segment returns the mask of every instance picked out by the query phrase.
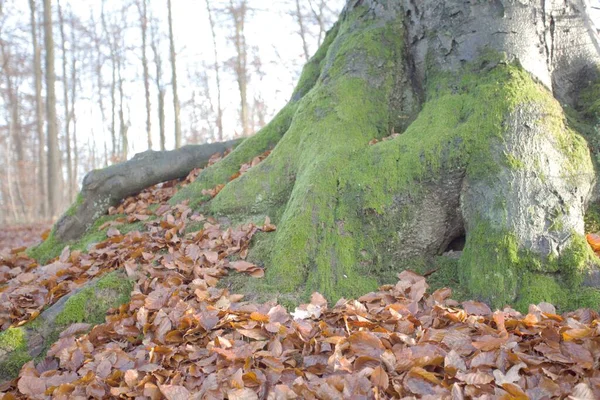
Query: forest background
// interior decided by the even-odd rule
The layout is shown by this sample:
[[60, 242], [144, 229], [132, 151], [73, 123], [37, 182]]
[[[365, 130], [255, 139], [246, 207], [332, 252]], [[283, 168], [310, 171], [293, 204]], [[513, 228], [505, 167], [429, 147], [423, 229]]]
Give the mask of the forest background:
[[[214, 142], [250, 135], [262, 127], [288, 101], [303, 65], [316, 50], [344, 4], [343, 0], [56, 0], [0, 0], [0, 225], [48, 220], [59, 216], [74, 199], [84, 176], [89, 171], [123, 161], [140, 151], [172, 149], [187, 144]], [[49, 49], [53, 50], [53, 71], [49, 70]], [[46, 7], [51, 21], [50, 27], [44, 25]], [[48, 85], [54, 85], [54, 96], [49, 96]], [[49, 118], [49, 110], [55, 110], [56, 117]]]

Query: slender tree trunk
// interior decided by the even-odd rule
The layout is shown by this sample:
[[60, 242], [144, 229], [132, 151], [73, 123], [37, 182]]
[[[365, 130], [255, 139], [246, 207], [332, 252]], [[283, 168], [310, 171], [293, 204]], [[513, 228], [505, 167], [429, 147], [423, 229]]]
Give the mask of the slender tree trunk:
[[[69, 88], [67, 74], [67, 67], [68, 61], [66, 47], [66, 41], [65, 28], [66, 24], [62, 8], [59, 0], [57, 0], [59, 23], [61, 39], [62, 61], [62, 82], [63, 92], [64, 114], [65, 144], [66, 156], [67, 184], [68, 190], [65, 192], [66, 200], [69, 204], [71, 201], [72, 190], [74, 186], [73, 177], [72, 155], [71, 146], [71, 104], [69, 100]], [[70, 44], [74, 47], [74, 42]]]
[[151, 47], [153, 52], [155, 67], [155, 84], [157, 92], [158, 102], [159, 133], [160, 141], [160, 150], [164, 151], [166, 139], [165, 130], [165, 90], [162, 81], [162, 60], [159, 49], [159, 34], [156, 20], [153, 17], [151, 27]]
[[[4, 42], [0, 42], [0, 53], [3, 61], [2, 72], [6, 79], [6, 91], [3, 93], [5, 97], [4, 101], [8, 108], [8, 136], [7, 138], [10, 143], [10, 151], [7, 157], [7, 168], [16, 170], [15, 174], [10, 174], [10, 178], [7, 183], [10, 187], [11, 198], [15, 207], [14, 199], [18, 200], [19, 212], [22, 217], [26, 214], [26, 207], [22, 193], [21, 182], [25, 180], [24, 162], [25, 162], [23, 142], [23, 134], [20, 116], [21, 114], [19, 109], [20, 103], [18, 92], [18, 77], [11, 68], [12, 57], [9, 50], [6, 49], [8, 43]], [[14, 193], [12, 192], [14, 184]]]
[[218, 141], [223, 141], [223, 112], [221, 95], [221, 91], [220, 72], [218, 50], [216, 32], [215, 28], [215, 24], [212, 13], [209, 0], [206, 0], [206, 7], [209, 19], [213, 44], [214, 57], [214, 61], [213, 68], [215, 72], [217, 95], [216, 126], [217, 124]]
[[109, 47], [109, 56], [111, 63], [111, 84], [110, 88], [111, 108], [111, 121], [110, 130], [112, 146], [111, 161], [116, 161], [118, 158], [118, 149], [116, 131], [116, 101], [117, 79], [117, 65], [115, 52], [116, 52], [114, 40], [112, 36], [112, 31], [109, 31], [104, 8], [105, 4], [105, 0], [102, 3], [101, 19], [104, 34]]
[[74, 46], [71, 53], [71, 112], [71, 118], [73, 126], [72, 133], [73, 146], [72, 185], [70, 188], [70, 195], [73, 200], [77, 193], [78, 181], [79, 153], [77, 135], [77, 124], [76, 101], [77, 88], [79, 87], [77, 61], [78, 58], [75, 49], [75, 45], [76, 41], [74, 16], [71, 13], [71, 41]]
[[171, 0], [168, 0], [168, 16], [169, 30], [170, 52], [170, 58], [172, 73], [172, 79], [173, 103], [174, 109], [175, 141], [175, 148], [181, 147], [182, 143], [182, 137], [180, 119], [180, 104], [178, 94], [177, 78], [176, 59], [176, 54], [173, 30], [172, 11]]
[[62, 175], [60, 169], [60, 159], [57, 128], [55, 82], [54, 47], [51, 0], [43, 0], [44, 12], [44, 35], [46, 55], [45, 70], [46, 80], [46, 107], [47, 129], [47, 145], [48, 151], [47, 164], [48, 199], [50, 215], [53, 218], [57, 216], [60, 211], [60, 192], [62, 184]]
[[146, 114], [146, 123], [147, 143], [148, 149], [152, 149], [151, 115], [150, 86], [150, 82], [147, 52], [147, 29], [148, 25], [147, 10], [147, 0], [138, 0], [137, 5], [140, 16], [140, 25], [142, 37], [142, 58], [143, 74], [145, 94]]
[[234, 4], [233, 0], [230, 0], [229, 12], [234, 24], [233, 42], [235, 51], [234, 64], [234, 70], [240, 95], [240, 118], [242, 126], [242, 135], [247, 136], [251, 134], [248, 98], [248, 80], [247, 57], [247, 49], [244, 29], [247, 10], [247, 5], [246, 0], [241, 0], [238, 4]]
[[124, 102], [124, 93], [122, 71], [123, 68], [122, 63], [123, 61], [120, 55], [117, 59], [118, 90], [119, 94], [119, 135], [121, 144], [121, 148], [120, 161], [126, 161], [128, 157], [128, 124], [125, 119]]
[[38, 44], [37, 35], [36, 9], [35, 0], [29, 0], [30, 14], [31, 33], [33, 52], [33, 63], [35, 94], [35, 108], [37, 143], [37, 180], [39, 212], [43, 219], [48, 215], [48, 204], [45, 200], [47, 196], [46, 163], [45, 141], [43, 125], [43, 118], [42, 79], [41, 49]]
[[[102, 65], [104, 60], [102, 49], [101, 36], [103, 35], [98, 35], [96, 28], [96, 24], [93, 12], [91, 14], [91, 21], [94, 28], [92, 31], [93, 35], [94, 46], [95, 52], [94, 57], [96, 64], [95, 63], [96, 84], [98, 91], [98, 105], [100, 109], [101, 116], [102, 122], [102, 131], [106, 126], [106, 116], [104, 104], [104, 97], [103, 90], [104, 86], [103, 77]], [[104, 26], [104, 22], [102, 25]], [[104, 28], [102, 31], [104, 32]]]
[[[15, 196], [13, 192], [13, 180], [14, 180], [12, 171], [14, 167], [11, 165], [12, 153], [12, 144], [10, 139], [6, 143], [5, 151], [7, 162], [7, 169], [6, 167], [7, 175], [7, 180], [6, 184], [9, 204], [13, 219], [14, 223], [19, 221], [19, 217], [15, 200]], [[12, 120], [9, 123], [9, 131], [12, 131], [13, 127]]]
[[300, 3], [300, 0], [295, 0], [295, 4], [296, 8], [294, 15], [298, 24], [298, 33], [302, 41], [303, 47], [303, 52], [306, 62], [308, 62], [310, 58], [310, 54], [308, 46], [307, 35], [304, 19]]

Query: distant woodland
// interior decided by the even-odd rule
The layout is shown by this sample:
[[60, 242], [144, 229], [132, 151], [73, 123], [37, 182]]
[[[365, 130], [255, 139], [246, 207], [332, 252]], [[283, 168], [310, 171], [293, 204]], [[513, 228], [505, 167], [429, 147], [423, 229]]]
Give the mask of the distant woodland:
[[[290, 94], [301, 67], [318, 47], [343, 5], [342, 0], [281, 0], [268, 5], [263, 0], [101, 0], [0, 0], [0, 224], [10, 224], [55, 218], [73, 201], [85, 172], [127, 160], [136, 151], [173, 149], [189, 143], [214, 142], [252, 134], [263, 126]], [[264, 43], [266, 34], [274, 37], [273, 43]]]

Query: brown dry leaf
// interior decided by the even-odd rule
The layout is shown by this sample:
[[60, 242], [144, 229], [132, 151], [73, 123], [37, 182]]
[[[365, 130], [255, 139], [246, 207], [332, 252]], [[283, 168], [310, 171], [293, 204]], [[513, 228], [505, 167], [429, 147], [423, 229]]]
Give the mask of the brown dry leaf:
[[464, 310], [469, 314], [481, 316], [488, 316], [492, 315], [492, 311], [487, 304], [481, 302], [471, 301], [466, 301], [462, 303], [462, 305]]
[[491, 375], [482, 371], [475, 371], [477, 372], [464, 373], [460, 372], [456, 374], [456, 378], [463, 382], [467, 383], [469, 385], [482, 385], [490, 383], [494, 381], [494, 377]]
[[164, 395], [167, 400], [188, 400], [190, 397], [190, 393], [184, 386], [176, 385], [158, 385], [162, 394]]
[[385, 371], [380, 365], [373, 370], [370, 379], [374, 386], [376, 386], [380, 388], [384, 391], [388, 389], [389, 385], [389, 379], [388, 375]]
[[386, 350], [382, 343], [380, 339], [372, 333], [363, 331], [354, 333], [348, 337], [348, 341], [350, 345], [351, 350], [357, 355], [361, 356], [369, 356], [375, 358], [379, 358], [381, 354]]
[[21, 376], [18, 382], [18, 389], [22, 394], [31, 398], [43, 398], [46, 390], [46, 384], [44, 379], [38, 377], [32, 376]]
[[227, 393], [229, 400], [258, 400], [259, 398], [255, 391], [252, 390], [248, 388], [244, 389], [231, 390], [227, 392]]

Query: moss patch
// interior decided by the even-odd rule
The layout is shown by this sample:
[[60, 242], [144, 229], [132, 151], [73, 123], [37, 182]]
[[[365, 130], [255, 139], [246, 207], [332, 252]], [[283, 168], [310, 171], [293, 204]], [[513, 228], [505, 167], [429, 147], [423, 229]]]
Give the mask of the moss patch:
[[[44, 265], [56, 257], [58, 257], [66, 246], [70, 246], [71, 250], [76, 250], [87, 251], [90, 245], [102, 242], [107, 239], [107, 232], [109, 228], [101, 230], [99, 228], [108, 221], [112, 221], [125, 215], [108, 215], [98, 218], [90, 228], [88, 229], [83, 237], [76, 241], [62, 242], [57, 239], [54, 234], [54, 228], [50, 233], [48, 237], [45, 241], [34, 247], [30, 248], [26, 251], [27, 255], [37, 260], [40, 265]], [[142, 230], [146, 227], [143, 222], [139, 221], [132, 224], [126, 224], [120, 225], [116, 228], [123, 234], [137, 230]]]
[[560, 276], [548, 274], [524, 273], [522, 277], [520, 293], [515, 305], [515, 309], [526, 313], [530, 304], [538, 304], [541, 302], [549, 302], [556, 306], [558, 312], [564, 312], [584, 307], [598, 310], [600, 306], [600, 290], [588, 287], [574, 287], [563, 280]]
[[[486, 302], [493, 307], [500, 308], [515, 302], [520, 309], [526, 311], [529, 304], [536, 304], [542, 301], [547, 301], [561, 307], [563, 311], [572, 310], [580, 304], [592, 305], [597, 290], [593, 289], [582, 291], [583, 276], [589, 267], [598, 263], [583, 236], [574, 234], [568, 248], [564, 250], [559, 258], [544, 259], [519, 248], [517, 240], [510, 232], [499, 230], [481, 220], [473, 230], [468, 233], [466, 246], [460, 261], [459, 274], [461, 285], [468, 289], [468, 294]], [[586, 293], [585, 298], [567, 295], [569, 293], [582, 293]], [[600, 303], [596, 303], [594, 307], [599, 307]]]
[[[0, 358], [4, 360], [0, 362], [0, 381], [13, 379], [17, 376], [23, 364], [33, 359], [29, 352], [28, 338], [41, 335], [44, 339], [41, 352], [35, 359], [42, 359], [50, 347], [58, 338], [60, 333], [73, 323], [82, 322], [94, 325], [104, 323], [107, 310], [120, 306], [128, 302], [133, 288], [133, 282], [125, 277], [122, 272], [111, 272], [67, 299], [61, 312], [52, 317], [48, 320], [44, 320], [44, 314], [35, 320], [17, 328], [10, 328], [0, 333]], [[8, 358], [3, 356], [8, 354]]]
[[129, 280], [124, 278], [121, 273], [115, 272], [111, 272], [98, 280], [96, 284], [83, 289], [79, 292], [68, 299], [62, 312], [58, 314], [55, 321], [56, 325], [64, 327], [77, 322], [85, 322], [93, 324], [103, 324], [107, 309], [117, 307], [129, 301], [131, 291], [133, 287], [133, 283]]
[[[17, 376], [21, 366], [33, 358], [27, 352], [28, 349], [25, 331], [23, 328], [10, 328], [0, 333], [0, 356], [3, 360], [0, 364], [0, 381], [3, 381], [11, 379]], [[5, 359], [4, 354], [9, 353], [11, 354]]]

